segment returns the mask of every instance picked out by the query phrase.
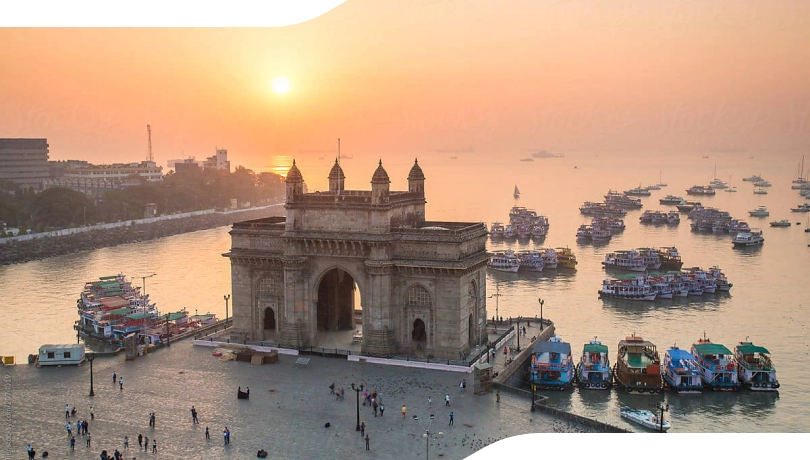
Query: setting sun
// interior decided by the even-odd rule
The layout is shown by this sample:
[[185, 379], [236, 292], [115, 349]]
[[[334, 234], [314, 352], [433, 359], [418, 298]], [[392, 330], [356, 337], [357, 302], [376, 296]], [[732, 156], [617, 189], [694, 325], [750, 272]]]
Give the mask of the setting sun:
[[278, 94], [286, 94], [290, 89], [290, 81], [285, 77], [281, 76], [275, 78], [272, 82], [272, 87], [274, 92]]

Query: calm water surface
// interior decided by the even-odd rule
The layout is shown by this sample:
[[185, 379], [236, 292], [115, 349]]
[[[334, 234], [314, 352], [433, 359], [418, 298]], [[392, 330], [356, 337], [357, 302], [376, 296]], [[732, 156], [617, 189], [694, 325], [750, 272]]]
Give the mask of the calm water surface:
[[[522, 192], [518, 204], [549, 216], [551, 225], [546, 240], [540, 244], [492, 243], [490, 249], [570, 246], [580, 261], [576, 273], [488, 274], [488, 296], [500, 285], [499, 316], [539, 316], [539, 297], [544, 300], [543, 315], [555, 321], [558, 334], [571, 345], [577, 357], [586, 341], [596, 337], [609, 346], [614, 363], [617, 343], [633, 332], [656, 344], [661, 355], [674, 344], [687, 349], [703, 334], [731, 349], [746, 338], [771, 350], [782, 386], [778, 395], [743, 392], [730, 394], [666, 395], [674, 432], [807, 432], [810, 357], [807, 274], [810, 270], [810, 233], [804, 233], [809, 215], [790, 212], [790, 208], [806, 201], [790, 188], [800, 158], [775, 159], [764, 153], [718, 154], [707, 159], [697, 154], [649, 156], [573, 153], [561, 158], [521, 162], [501, 159], [501, 155], [470, 157], [419, 157], [426, 178], [428, 220], [505, 222], [515, 201], [511, 195], [516, 184]], [[230, 293], [230, 266], [221, 255], [230, 248], [228, 227], [209, 230], [0, 268], [0, 293], [4, 321], [0, 333], [0, 354], [13, 354], [22, 362], [42, 344], [74, 341], [75, 301], [85, 281], [120, 272], [137, 279], [155, 272], [156, 276], [146, 279], [146, 290], [163, 311], [186, 308], [191, 312], [225, 314], [224, 294]], [[696, 184], [706, 185], [717, 168], [717, 177], [737, 186], [738, 193], [717, 192], [715, 197], [692, 197], [763, 228], [766, 241], [762, 248], [732, 249], [731, 236], [691, 233], [685, 214], [679, 227], [639, 224], [640, 211], [631, 211], [625, 218], [627, 229], [604, 245], [578, 244], [574, 234], [579, 225], [591, 221], [577, 210], [584, 200], [600, 201], [608, 189], [626, 190], [659, 182], [659, 175], [668, 186], [642, 199], [645, 209], [675, 209], [657, 202], [667, 194], [686, 196], [685, 189]], [[646, 246], [677, 246], [686, 266], [720, 266], [734, 285], [730, 294], [640, 303], [600, 300], [596, 293], [605, 274], [600, 264], [607, 252]], [[643, 407], [660, 402], [660, 397], [627, 395], [616, 392], [574, 392], [548, 394], [556, 407], [630, 428], [617, 414], [622, 404]], [[366, 189], [377, 162], [355, 159], [342, 162], [349, 189]], [[404, 190], [412, 158], [382, 158], [394, 190]], [[297, 163], [312, 190], [324, 190], [331, 162]], [[740, 179], [758, 173], [773, 184], [768, 195], [753, 195], [753, 185]], [[749, 218], [747, 212], [764, 203], [772, 214], [766, 219]], [[769, 228], [768, 221], [788, 218], [795, 224], [788, 228]], [[488, 300], [489, 317], [495, 315], [495, 298]]]

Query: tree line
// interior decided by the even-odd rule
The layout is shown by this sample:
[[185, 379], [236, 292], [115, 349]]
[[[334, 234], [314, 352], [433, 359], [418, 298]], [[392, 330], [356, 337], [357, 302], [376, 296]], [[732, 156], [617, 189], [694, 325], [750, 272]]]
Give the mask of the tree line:
[[[38, 232], [118, 221], [143, 218], [147, 203], [153, 203], [157, 208], [157, 214], [161, 215], [214, 208], [221, 209], [231, 207], [231, 199], [236, 199], [239, 207], [249, 204], [253, 206], [268, 204], [283, 199], [285, 192], [285, 185], [283, 176], [268, 172], [256, 174], [251, 170], [239, 165], [232, 173], [215, 170], [184, 171], [181, 175], [170, 171], [161, 182], [149, 182], [136, 175], [127, 178], [139, 184], [122, 189], [106, 191], [98, 200], [81, 192], [62, 187], [55, 187], [40, 192], [20, 187], [9, 181], [0, 181], [0, 222], [19, 229], [22, 234], [30, 230]], [[0, 233], [4, 228], [0, 224]]]

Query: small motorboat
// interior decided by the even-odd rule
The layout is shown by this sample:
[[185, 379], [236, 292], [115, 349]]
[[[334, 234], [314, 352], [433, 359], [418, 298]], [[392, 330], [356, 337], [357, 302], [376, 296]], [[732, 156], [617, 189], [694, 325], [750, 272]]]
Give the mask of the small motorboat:
[[240, 386], [240, 388], [238, 390], [238, 395], [237, 393], [238, 399], [249, 399], [249, 394], [250, 394], [249, 389], [248, 387], [247, 391], [242, 391]]
[[635, 409], [627, 406], [621, 407], [621, 417], [643, 426], [648, 429], [666, 432], [671, 426], [669, 421], [659, 419], [659, 417], [652, 412], [647, 410], [643, 410]]

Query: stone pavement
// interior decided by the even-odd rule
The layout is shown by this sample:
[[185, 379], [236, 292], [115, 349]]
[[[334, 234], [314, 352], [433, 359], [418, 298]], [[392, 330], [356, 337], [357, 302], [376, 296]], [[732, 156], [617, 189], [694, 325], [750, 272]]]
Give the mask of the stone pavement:
[[[424, 428], [411, 417], [417, 414], [423, 424], [435, 413], [430, 432], [443, 434], [430, 444], [430, 458], [461, 459], [500, 439], [526, 433], [590, 432], [589, 428], [530, 410], [528, 401], [502, 392], [500, 404], [495, 402], [495, 394], [476, 396], [472, 393], [472, 375], [349, 362], [344, 359], [312, 357], [307, 366], [296, 365], [294, 356], [280, 355], [278, 363], [259, 366], [213, 358], [211, 348], [195, 347], [187, 340], [127, 363], [122, 356], [96, 359], [93, 365], [95, 397], [89, 397], [89, 365], [46, 369], [25, 365], [1, 368], [8, 377], [4, 413], [8, 413], [0, 450], [8, 458], [25, 458], [25, 446], [30, 441], [38, 452], [47, 450], [52, 458], [97, 459], [101, 451], [123, 450], [123, 435], [130, 437], [130, 447], [124, 458], [185, 459], [255, 458], [259, 448], [269, 451], [269, 458], [293, 459], [348, 458], [425, 458]], [[352, 382], [381, 393], [386, 415], [375, 418], [371, 407], [360, 405], [360, 416], [370, 437], [370, 451], [366, 451], [356, 427], [356, 396], [351, 389]], [[72, 421], [88, 419], [93, 442], [90, 450], [78, 436], [75, 452], [70, 453], [64, 414], [65, 403], [80, 409]], [[139, 433], [157, 441], [158, 453], [138, 451], [137, 438]], [[337, 401], [328, 389], [330, 382], [345, 389], [345, 401]], [[250, 400], [237, 400], [236, 391], [239, 386], [252, 390]], [[230, 446], [223, 446], [222, 433], [226, 425], [232, 433]], [[123, 392], [112, 381], [113, 370], [125, 380]], [[193, 424], [190, 409], [193, 404], [197, 408], [200, 424]], [[460, 394], [458, 385], [462, 378], [467, 378], [468, 389]], [[148, 413], [156, 412], [156, 426], [149, 428]], [[203, 429], [210, 427], [211, 441], [205, 441]], [[444, 394], [451, 395], [451, 407], [444, 406]], [[454, 426], [448, 426], [450, 410], [455, 414]], [[405, 404], [408, 414], [404, 419], [399, 410]], [[95, 420], [90, 420], [89, 407], [94, 406]], [[504, 360], [500, 349], [495, 361]], [[428, 408], [428, 395], [434, 400]]]

